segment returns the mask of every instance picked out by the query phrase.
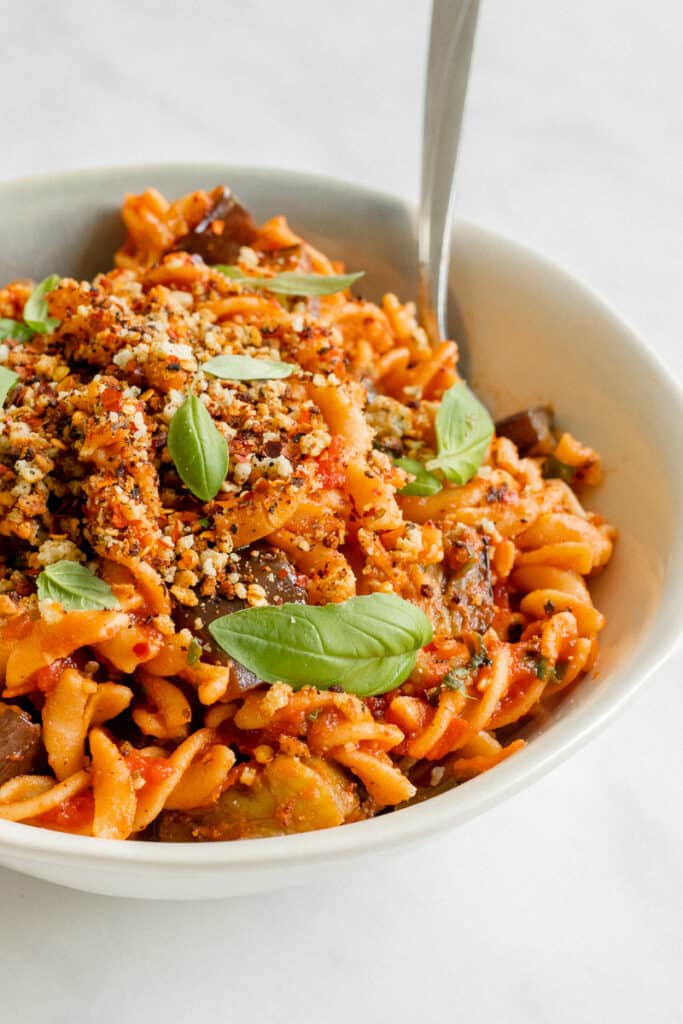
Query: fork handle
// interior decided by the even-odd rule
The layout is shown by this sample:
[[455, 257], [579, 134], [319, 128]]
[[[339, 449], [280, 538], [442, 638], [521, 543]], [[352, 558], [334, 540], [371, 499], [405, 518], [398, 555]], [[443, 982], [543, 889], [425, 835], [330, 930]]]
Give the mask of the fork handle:
[[446, 306], [453, 185], [474, 38], [479, 8], [479, 0], [433, 0], [430, 40], [424, 102], [423, 144], [421, 188], [418, 227], [418, 259], [419, 267], [418, 302], [421, 321], [433, 346], [446, 336]]

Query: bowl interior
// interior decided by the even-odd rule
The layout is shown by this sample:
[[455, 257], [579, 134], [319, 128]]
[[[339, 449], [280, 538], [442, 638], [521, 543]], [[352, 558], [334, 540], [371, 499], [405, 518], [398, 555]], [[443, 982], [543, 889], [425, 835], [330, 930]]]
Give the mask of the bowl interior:
[[[367, 845], [362, 838], [415, 835], [463, 819], [517, 787], [565, 753], [618, 707], [667, 653], [679, 628], [683, 556], [677, 518], [683, 503], [683, 487], [675, 458], [683, 452], [683, 421], [680, 391], [641, 342], [602, 304], [565, 273], [514, 244], [465, 223], [455, 228], [451, 276], [451, 317], [467, 345], [471, 382], [498, 416], [547, 400], [554, 404], [559, 424], [601, 452], [606, 470], [604, 483], [587, 497], [588, 504], [618, 526], [620, 537], [614, 561], [593, 587], [596, 602], [608, 617], [597, 677], [576, 688], [545, 721], [527, 749], [491, 773], [426, 803], [386, 817], [317, 836], [286, 837], [290, 852]], [[293, 173], [202, 165], [118, 169], [29, 180], [0, 187], [0, 283], [22, 276], [39, 278], [55, 271], [84, 278], [111, 266], [112, 253], [124, 236], [118, 213], [122, 195], [154, 185], [170, 197], [226, 181], [259, 219], [285, 212], [293, 227], [352, 270], [366, 270], [361, 291], [373, 299], [390, 289], [406, 300], [415, 294], [415, 254], [412, 211], [398, 199], [339, 182]], [[20, 833], [39, 831], [0, 823], [0, 840], [11, 843]], [[283, 841], [258, 840], [257, 846], [277, 852]], [[158, 849], [140, 856], [160, 859], [173, 853]]]

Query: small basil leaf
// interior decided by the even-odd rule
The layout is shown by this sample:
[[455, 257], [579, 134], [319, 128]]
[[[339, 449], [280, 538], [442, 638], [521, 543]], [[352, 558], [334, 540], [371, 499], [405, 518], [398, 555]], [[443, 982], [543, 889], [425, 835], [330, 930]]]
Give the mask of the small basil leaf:
[[45, 297], [59, 285], [61, 279], [59, 275], [53, 274], [42, 280], [34, 289], [25, 304], [23, 313], [24, 323], [36, 333], [47, 333], [55, 329], [61, 322], [57, 319], [49, 316], [47, 302]]
[[0, 405], [3, 405], [9, 393], [19, 379], [19, 375], [15, 372], [6, 368], [7, 367], [0, 366]]
[[275, 360], [259, 359], [242, 355], [221, 355], [211, 359], [200, 366], [203, 371], [213, 376], [224, 380], [235, 381], [245, 381], [265, 379], [277, 379], [289, 377], [297, 368], [295, 365]]
[[423, 464], [416, 460], [404, 457], [394, 459], [394, 464], [416, 478], [402, 488], [398, 493], [405, 496], [430, 496], [439, 492], [442, 488], [442, 484], [437, 477], [427, 471]]
[[77, 610], [108, 609], [119, 607], [120, 603], [107, 583], [100, 579], [85, 567], [73, 561], [63, 560], [46, 567], [37, 578], [38, 599], [59, 602], [66, 611]]
[[318, 606], [289, 604], [248, 608], [214, 620], [208, 629], [223, 650], [266, 682], [284, 681], [295, 688], [310, 685], [322, 689], [338, 684], [346, 692], [365, 697], [387, 692], [402, 683], [413, 669], [418, 651], [432, 639], [432, 627], [428, 618], [417, 606], [392, 594], [373, 594], [349, 599], [341, 603]]
[[253, 276], [245, 274], [236, 266], [217, 265], [215, 268], [236, 282], [252, 289], [264, 289], [276, 294], [294, 296], [325, 296], [344, 291], [365, 273], [361, 272], [341, 275], [309, 274], [291, 272], [283, 272], [270, 277]]
[[168, 448], [178, 473], [183, 482], [194, 495], [206, 503], [215, 497], [225, 479], [228, 467], [228, 448], [226, 440], [218, 430], [206, 406], [192, 393], [175, 413], [170, 423], [167, 440]]
[[18, 321], [6, 318], [0, 318], [0, 341], [10, 338], [22, 342], [26, 342], [33, 336], [34, 332], [30, 327]]
[[464, 381], [460, 381], [446, 391], [436, 416], [435, 427], [437, 442], [437, 456], [426, 463], [427, 470], [440, 470], [449, 481], [461, 485], [467, 483], [475, 474], [480, 467], [494, 433], [494, 425], [487, 411], [472, 392]]

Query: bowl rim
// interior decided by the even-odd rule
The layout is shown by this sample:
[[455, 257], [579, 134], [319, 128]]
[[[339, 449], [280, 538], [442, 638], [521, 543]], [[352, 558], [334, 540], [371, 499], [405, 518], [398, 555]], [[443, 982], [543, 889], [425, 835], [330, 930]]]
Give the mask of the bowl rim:
[[[648, 627], [645, 639], [621, 671], [619, 689], [601, 696], [569, 722], [559, 722], [510, 759], [460, 787], [395, 812], [338, 827], [311, 832], [249, 840], [202, 843], [159, 843], [127, 842], [76, 835], [0, 820], [0, 850], [39, 855], [50, 854], [61, 860], [152, 867], [170, 872], [186, 866], [217, 871], [232, 868], [262, 870], [336, 861], [349, 855], [365, 855], [376, 851], [419, 842], [440, 831], [446, 831], [492, 808], [556, 767], [605, 727], [679, 647], [683, 583], [671, 594], [673, 571], [665, 577], [660, 605]], [[293, 185], [340, 189], [361, 199], [399, 208], [415, 222], [415, 207], [401, 196], [335, 177], [290, 169], [211, 162], [170, 162], [120, 165], [33, 175], [0, 183], [0, 199], [8, 193], [50, 188], [119, 175], [147, 175], [151, 184], [167, 173], [229, 180], [230, 173], [274, 180], [286, 180]], [[671, 418], [683, 421], [683, 387], [664, 362], [620, 315], [578, 276], [517, 240], [459, 218], [453, 230], [507, 248], [515, 257], [553, 273], [616, 328], [632, 351], [653, 376], [672, 409]], [[683, 541], [680, 536], [675, 541], [671, 564], [683, 570]], [[644, 660], [644, 649], [649, 649], [652, 656]], [[651, 635], [658, 625], [656, 645]]]

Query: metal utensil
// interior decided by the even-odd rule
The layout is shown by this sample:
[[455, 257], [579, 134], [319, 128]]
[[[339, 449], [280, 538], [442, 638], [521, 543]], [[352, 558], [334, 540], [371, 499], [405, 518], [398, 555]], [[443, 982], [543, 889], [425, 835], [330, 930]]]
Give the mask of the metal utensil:
[[471, 58], [480, 0], [433, 0], [431, 29], [424, 102], [422, 171], [418, 229], [418, 254], [419, 268], [418, 303], [420, 318], [433, 346], [447, 336], [447, 289], [454, 176]]

